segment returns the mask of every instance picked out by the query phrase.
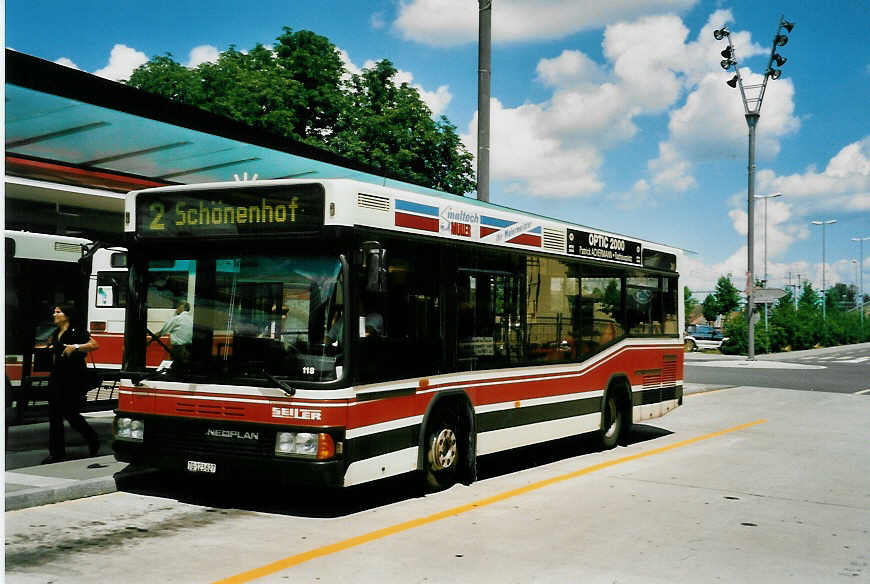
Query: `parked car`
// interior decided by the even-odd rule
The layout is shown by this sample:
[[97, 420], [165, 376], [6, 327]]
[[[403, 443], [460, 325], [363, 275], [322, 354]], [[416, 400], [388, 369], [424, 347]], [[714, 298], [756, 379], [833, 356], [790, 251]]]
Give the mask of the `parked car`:
[[694, 351], [707, 348], [720, 349], [723, 342], [727, 339], [720, 330], [714, 327], [706, 325], [688, 325], [684, 339], [685, 347], [687, 350]]

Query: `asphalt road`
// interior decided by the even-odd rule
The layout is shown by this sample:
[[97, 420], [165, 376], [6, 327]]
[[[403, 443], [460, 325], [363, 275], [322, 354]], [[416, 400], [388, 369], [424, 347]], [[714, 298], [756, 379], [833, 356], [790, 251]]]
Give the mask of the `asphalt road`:
[[870, 389], [870, 343], [853, 345], [757, 356], [756, 363], [747, 363], [746, 357], [726, 356], [716, 353], [687, 353], [685, 361], [685, 382], [732, 386], [743, 385], [853, 394]]
[[262, 484], [175, 481], [150, 475], [126, 485], [121, 492], [5, 513], [5, 578], [9, 583], [162, 582], [373, 582], [546, 582], [637, 583], [870, 581], [870, 456], [870, 395], [794, 391], [756, 387], [740, 387], [686, 396], [684, 406], [663, 418], [634, 427], [629, 445], [601, 452], [586, 438], [564, 440], [481, 460], [481, 481], [422, 497], [409, 480], [388, 480], [336, 494], [309, 489], [279, 491]]

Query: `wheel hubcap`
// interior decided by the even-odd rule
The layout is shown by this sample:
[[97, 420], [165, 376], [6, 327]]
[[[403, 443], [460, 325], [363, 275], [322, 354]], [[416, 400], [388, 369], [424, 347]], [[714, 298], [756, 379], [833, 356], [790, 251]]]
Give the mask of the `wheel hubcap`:
[[442, 470], [450, 468], [455, 464], [457, 453], [457, 439], [455, 434], [451, 428], [444, 428], [437, 434], [433, 436], [429, 451], [429, 460], [434, 470]]

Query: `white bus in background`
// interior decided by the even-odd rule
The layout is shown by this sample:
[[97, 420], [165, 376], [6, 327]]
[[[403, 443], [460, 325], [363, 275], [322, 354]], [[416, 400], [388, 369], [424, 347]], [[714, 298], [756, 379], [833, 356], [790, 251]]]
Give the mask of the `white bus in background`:
[[125, 311], [127, 296], [127, 284], [126, 251], [122, 248], [104, 248], [96, 251], [93, 256], [91, 273], [88, 285], [88, 330], [100, 345], [100, 349], [94, 353], [96, 366], [100, 368], [119, 370], [122, 362]]
[[[93, 254], [91, 272], [88, 288], [88, 330], [100, 345], [100, 349], [92, 354], [96, 356], [95, 367], [107, 370], [120, 370], [123, 359], [125, 314], [127, 303], [128, 280], [127, 257], [126, 249], [122, 247], [107, 247], [98, 249]], [[172, 301], [159, 303], [155, 301], [153, 307], [148, 308], [148, 330], [158, 332], [166, 322], [175, 315], [175, 306]], [[149, 344], [146, 356], [147, 367], [158, 367], [165, 354], [159, 343]], [[164, 344], [170, 343], [168, 337], [161, 338]], [[175, 275], [167, 271], [168, 278]], [[186, 270], [183, 277], [187, 278]]]

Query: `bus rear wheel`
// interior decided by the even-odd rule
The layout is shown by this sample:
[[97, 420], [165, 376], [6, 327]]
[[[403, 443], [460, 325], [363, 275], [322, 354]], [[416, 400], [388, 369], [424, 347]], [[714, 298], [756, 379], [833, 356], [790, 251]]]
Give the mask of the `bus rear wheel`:
[[612, 449], [617, 445], [625, 423], [623, 411], [614, 394], [609, 392], [606, 399], [602, 413], [600, 433], [600, 438], [601, 444], [604, 449]]
[[426, 487], [433, 491], [444, 490], [457, 482], [459, 464], [463, 453], [463, 445], [459, 432], [458, 418], [452, 410], [445, 410], [437, 413], [427, 427], [425, 442], [424, 470]]

